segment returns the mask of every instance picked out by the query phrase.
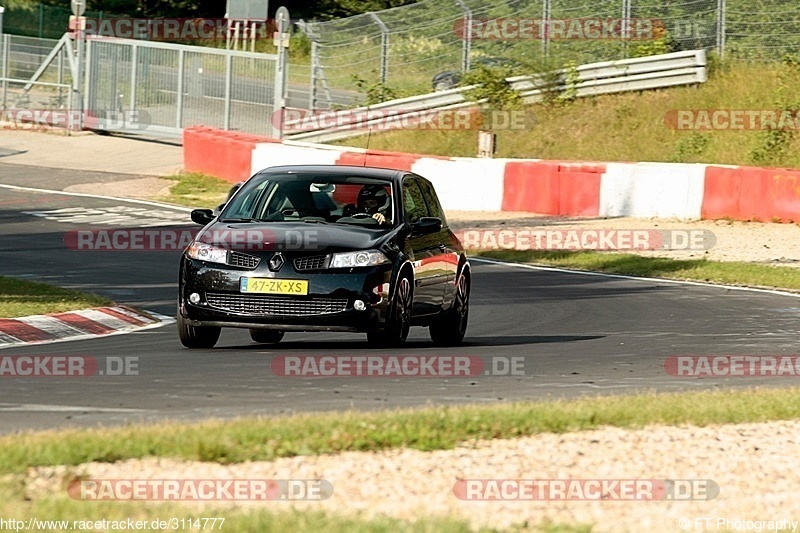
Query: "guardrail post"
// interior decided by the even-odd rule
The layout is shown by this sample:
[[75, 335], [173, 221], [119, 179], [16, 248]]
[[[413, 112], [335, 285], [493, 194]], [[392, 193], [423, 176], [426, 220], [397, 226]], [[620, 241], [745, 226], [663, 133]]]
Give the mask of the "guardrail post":
[[470, 68], [470, 57], [472, 34], [472, 24], [473, 18], [472, 11], [464, 4], [463, 0], [455, 0], [464, 13], [464, 34], [462, 37], [463, 41], [462, 50], [462, 71], [467, 72]]
[[[88, 82], [88, 64], [90, 60], [90, 53], [88, 44], [84, 42], [86, 33], [85, 35], [83, 24], [85, 19], [78, 17], [78, 26], [76, 48], [76, 58], [73, 85], [75, 96], [73, 104], [80, 106], [79, 123], [75, 125], [75, 129], [82, 130], [84, 125], [83, 115], [87, 110], [86, 104], [88, 95], [85, 87], [81, 86], [84, 81]], [[84, 45], [86, 45], [86, 58], [84, 58]], [[85, 68], [84, 61], [86, 62], [86, 70]]]
[[[93, 44], [87, 41], [84, 64], [79, 64], [78, 60], [75, 61], [75, 67], [73, 70], [73, 84], [82, 77], [83, 79], [83, 94], [78, 91], [73, 91], [70, 109], [74, 106], [80, 106], [79, 112], [74, 115], [78, 118], [77, 122], [71, 121], [71, 129], [76, 130], [82, 130], [84, 123], [84, 116], [87, 111], [95, 108], [96, 98], [96, 91], [90, 94], [90, 90], [94, 87], [91, 83], [91, 79], [93, 75], [91, 66], [93, 50]], [[83, 36], [81, 31], [78, 38], [82, 40]], [[92, 106], [90, 109], [90, 95], [92, 98]], [[68, 46], [67, 53], [71, 52]]]
[[544, 0], [543, 4], [543, 8], [541, 30], [542, 52], [543, 60], [548, 60], [550, 53], [550, 34], [551, 12], [551, 0]]
[[283, 138], [283, 128], [284, 110], [286, 106], [286, 79], [288, 60], [288, 39], [287, 39], [290, 17], [288, 10], [282, 6], [276, 12], [275, 16], [277, 24], [277, 58], [275, 72], [272, 114], [269, 118], [272, 128], [273, 136], [278, 139]]
[[230, 124], [231, 118], [232, 82], [233, 58], [231, 54], [226, 54], [226, 63], [224, 105], [223, 130], [231, 130]]
[[184, 49], [179, 49], [178, 64], [178, 71], [176, 108], [176, 128], [181, 129], [182, 127], [183, 112], [184, 88], [185, 79], [184, 70], [185, 57], [184, 56]]
[[718, 0], [717, 11], [717, 44], [716, 42], [717, 51], [721, 58], [724, 58], [726, 42], [726, 0]]
[[3, 100], [3, 109], [7, 109], [8, 82], [7, 80], [10, 76], [9, 60], [10, 62], [10, 34], [2, 34], [3, 42], [3, 76], [4, 80], [2, 84]]
[[318, 90], [317, 86], [318, 82], [318, 68], [320, 64], [319, 49], [319, 44], [317, 40], [312, 40], [311, 47], [311, 71], [309, 93], [309, 109], [313, 110], [317, 108], [318, 100]]
[[369, 14], [379, 27], [381, 31], [381, 83], [386, 85], [388, 77], [389, 44], [389, 33], [388, 28], [378, 16], [375, 13], [371, 12]]
[[622, 44], [622, 54], [623, 58], [628, 58], [628, 43], [630, 35], [629, 36], [630, 31], [631, 5], [630, 0], [622, 0], [622, 20], [621, 37], [623, 41]]
[[138, 53], [138, 45], [134, 44], [131, 47], [131, 73], [130, 112], [130, 116], [135, 117], [137, 90], [137, 75]]
[[[57, 71], [57, 84], [64, 84], [64, 57], [66, 52], [64, 48], [62, 48], [57, 57], [58, 66]], [[60, 86], [58, 89], [58, 102], [61, 103], [64, 97], [63, 90]]]

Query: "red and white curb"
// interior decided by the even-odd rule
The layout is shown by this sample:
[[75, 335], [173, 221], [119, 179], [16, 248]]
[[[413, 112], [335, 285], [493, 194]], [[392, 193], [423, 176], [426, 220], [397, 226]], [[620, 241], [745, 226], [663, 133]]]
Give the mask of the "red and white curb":
[[18, 318], [0, 319], [0, 349], [21, 345], [42, 344], [71, 340], [84, 339], [150, 329], [174, 322], [173, 318], [153, 313], [143, 313], [128, 307], [118, 306], [88, 309], [48, 315], [37, 315]]

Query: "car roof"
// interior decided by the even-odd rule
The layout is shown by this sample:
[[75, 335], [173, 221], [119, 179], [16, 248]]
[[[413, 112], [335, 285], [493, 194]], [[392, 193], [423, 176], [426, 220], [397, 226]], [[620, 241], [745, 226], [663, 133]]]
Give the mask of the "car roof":
[[361, 166], [335, 165], [285, 165], [270, 167], [263, 169], [256, 174], [258, 175], [269, 174], [302, 173], [355, 176], [356, 177], [367, 177], [384, 179], [393, 181], [402, 178], [407, 172], [395, 169], [390, 169], [377, 167]]

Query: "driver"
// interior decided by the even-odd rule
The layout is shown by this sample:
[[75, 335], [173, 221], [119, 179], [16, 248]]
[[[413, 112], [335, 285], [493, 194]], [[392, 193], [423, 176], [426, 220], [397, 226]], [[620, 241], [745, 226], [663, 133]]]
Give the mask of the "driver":
[[384, 224], [386, 221], [385, 211], [389, 206], [389, 197], [383, 186], [379, 185], [365, 185], [359, 192], [356, 205], [350, 204], [344, 208], [343, 216], [351, 216], [362, 213], [369, 215], [380, 224]]

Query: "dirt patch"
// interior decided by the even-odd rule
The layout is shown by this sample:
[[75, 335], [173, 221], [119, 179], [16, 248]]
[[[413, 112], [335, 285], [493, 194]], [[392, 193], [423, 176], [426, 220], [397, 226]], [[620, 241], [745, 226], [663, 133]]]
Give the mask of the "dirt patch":
[[667, 257], [677, 259], [693, 259], [706, 258], [719, 261], [743, 261], [800, 267], [800, 226], [793, 224], [751, 222], [698, 220], [693, 221], [666, 219], [608, 218], [584, 218], [541, 216], [516, 212], [484, 212], [448, 211], [447, 216], [450, 226], [455, 229], [489, 229], [526, 230], [543, 228], [564, 230], [573, 229], [616, 230], [704, 230], [712, 232], [715, 238], [714, 246], [707, 250], [663, 250], [645, 251], [621, 250], [648, 256]]
[[[394, 449], [376, 453], [351, 452], [334, 455], [303, 456], [272, 461], [227, 465], [159, 459], [132, 460], [113, 464], [95, 463], [74, 467], [42, 467], [29, 470], [26, 482], [26, 496], [32, 499], [64, 494], [66, 482], [79, 473], [91, 480], [164, 479], [325, 479], [333, 485], [333, 495], [324, 501], [281, 502], [279, 509], [317, 510], [368, 517], [382, 514], [411, 521], [420, 516], [451, 516], [467, 520], [475, 527], [505, 528], [526, 522], [530, 528], [547, 521], [564, 524], [595, 524], [593, 531], [680, 531], [680, 519], [691, 519], [691, 530], [706, 529], [695, 525], [695, 517], [721, 517], [733, 520], [798, 520], [797, 505], [800, 489], [793, 476], [800, 447], [800, 420], [763, 423], [707, 426], [654, 426], [638, 430], [609, 428], [565, 434], [541, 434], [520, 439], [481, 441], [450, 450], [427, 452], [405, 449]], [[710, 480], [719, 486], [719, 494], [712, 499], [652, 501], [621, 501], [608, 498], [585, 501], [566, 500], [536, 501], [464, 501], [453, 495], [456, 482], [463, 479], [526, 480]], [[214, 503], [226, 507], [275, 506], [268, 502]], [[725, 531], [742, 529], [731, 525]]]
[[73, 185], [63, 189], [68, 192], [73, 192], [126, 198], [145, 199], [152, 199], [169, 196], [169, 191], [177, 182], [173, 180], [154, 177], [132, 179], [116, 181], [108, 183], [88, 183]]

